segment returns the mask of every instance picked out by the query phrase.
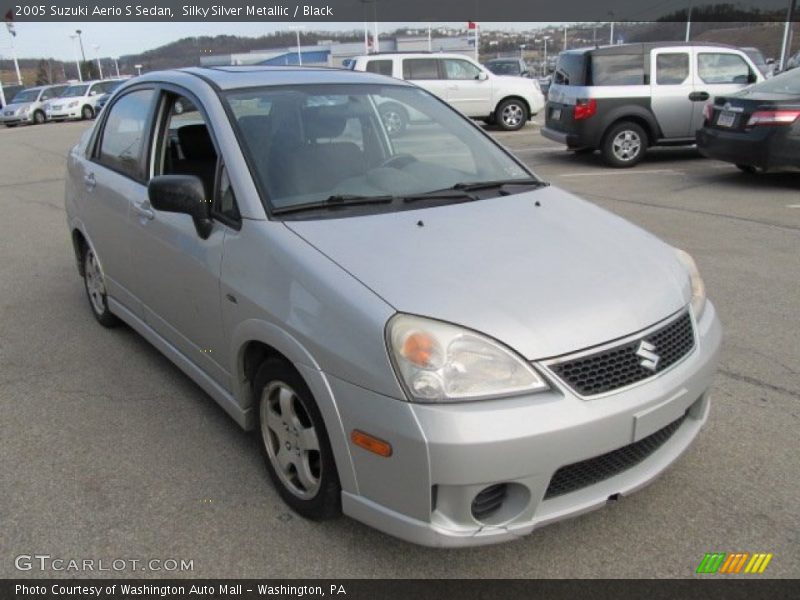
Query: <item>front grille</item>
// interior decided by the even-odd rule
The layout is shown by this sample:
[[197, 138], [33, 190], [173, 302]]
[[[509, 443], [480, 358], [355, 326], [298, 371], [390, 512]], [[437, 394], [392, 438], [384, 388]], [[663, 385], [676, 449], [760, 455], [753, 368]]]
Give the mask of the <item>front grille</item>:
[[[591, 396], [615, 390], [647, 379], [669, 368], [689, 353], [694, 347], [694, 333], [690, 314], [686, 313], [661, 328], [632, 341], [586, 356], [550, 365], [553, 372], [578, 393], [584, 396]], [[644, 357], [637, 353], [643, 341], [652, 345], [654, 353], [658, 356], [654, 370], [642, 365], [648, 362]]]
[[504, 484], [496, 484], [486, 488], [476, 495], [472, 503], [471, 510], [473, 517], [479, 521], [489, 516], [501, 507], [506, 497], [508, 485]]
[[686, 418], [686, 413], [680, 418], [652, 434], [636, 442], [600, 456], [562, 467], [555, 474], [551, 480], [544, 497], [546, 499], [569, 493], [594, 484], [614, 476], [640, 463], [664, 444], [677, 430]]

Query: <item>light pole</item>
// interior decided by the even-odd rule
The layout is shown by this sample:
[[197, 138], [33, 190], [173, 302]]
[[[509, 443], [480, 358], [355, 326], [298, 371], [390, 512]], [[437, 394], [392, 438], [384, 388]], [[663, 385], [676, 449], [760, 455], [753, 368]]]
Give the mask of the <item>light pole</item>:
[[79, 81], [81, 82], [83, 81], [82, 76], [81, 67], [76, 47], [74, 42], [77, 40], [78, 36], [75, 34], [70, 34], [69, 36], [73, 41], [73, 49], [75, 53], [75, 62]]
[[610, 22], [610, 33], [609, 44], [612, 45], [614, 44], [614, 30], [615, 22], [613, 21], [614, 13], [610, 12], [608, 13], [612, 20]]
[[785, 24], [784, 32], [779, 63], [779, 71], [783, 71], [788, 60], [791, 49], [792, 27], [796, 0], [789, 0], [789, 4], [787, 14], [787, 20]]
[[527, 45], [523, 44], [519, 46], [520, 50], [520, 59], [524, 60], [524, 49], [527, 47], [525, 46]]
[[137, 71], [137, 76], [141, 76], [141, 70], [143, 65], [141, 64], [135, 64], [134, 66]]
[[547, 67], [548, 69], [547, 60], [547, 42], [550, 38], [550, 36], [543, 36], [544, 55], [543, 70], [543, 76], [547, 76]]
[[77, 29], [75, 33], [76, 33], [78, 38], [80, 47], [82, 60], [85, 64], [86, 58], [84, 48], [82, 42], [82, 30], [78, 29]]
[[117, 57], [113, 58], [113, 59], [115, 67], [116, 73], [117, 78], [121, 77], [120, 76], [119, 66]]
[[99, 54], [99, 50], [100, 46], [94, 43], [93, 48], [95, 50], [96, 58], [99, 74], [99, 78], [103, 80], [103, 74], [101, 60]]
[[298, 65], [302, 67], [302, 56], [301, 47], [300, 30], [305, 28], [302, 26], [292, 26], [288, 29], [295, 30], [296, 38]]

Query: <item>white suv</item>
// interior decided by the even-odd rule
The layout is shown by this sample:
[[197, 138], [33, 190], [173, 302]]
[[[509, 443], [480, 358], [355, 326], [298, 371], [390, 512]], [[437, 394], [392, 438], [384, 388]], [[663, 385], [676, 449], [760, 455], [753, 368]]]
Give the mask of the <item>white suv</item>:
[[[544, 108], [545, 100], [536, 80], [508, 76], [496, 75], [462, 54], [428, 53], [396, 53], [392, 54], [375, 54], [356, 57], [347, 64], [351, 69], [381, 74], [413, 82], [439, 97], [469, 117], [497, 125], [506, 130], [517, 130], [522, 128], [526, 122]], [[396, 127], [404, 129], [410, 116], [398, 113], [392, 116]]]

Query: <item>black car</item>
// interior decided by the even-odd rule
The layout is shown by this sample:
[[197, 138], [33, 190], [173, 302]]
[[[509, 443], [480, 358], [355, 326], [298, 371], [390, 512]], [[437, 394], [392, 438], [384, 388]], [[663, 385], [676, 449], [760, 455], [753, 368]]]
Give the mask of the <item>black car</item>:
[[519, 58], [498, 58], [485, 61], [484, 66], [496, 75], [502, 75], [526, 77], [532, 77], [530, 69], [523, 59]]
[[116, 89], [127, 80], [118, 80], [112, 82], [106, 87], [106, 91], [97, 101], [95, 107], [95, 112], [94, 116], [97, 117], [113, 94]]
[[754, 172], [788, 168], [800, 168], [800, 68], [776, 76], [766, 81], [733, 94], [716, 98], [714, 103], [706, 106], [704, 127], [697, 132], [697, 144], [701, 153], [708, 157], [733, 163], [746, 172]]

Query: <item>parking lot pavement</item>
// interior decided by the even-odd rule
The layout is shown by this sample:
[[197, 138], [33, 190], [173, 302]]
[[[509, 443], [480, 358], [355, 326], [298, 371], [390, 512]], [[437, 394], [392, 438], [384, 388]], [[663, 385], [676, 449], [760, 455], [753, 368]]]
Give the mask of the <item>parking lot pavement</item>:
[[764, 576], [800, 577], [800, 457], [797, 440], [800, 423], [800, 208], [798, 175], [748, 177], [731, 166], [701, 159], [693, 149], [658, 149], [632, 171], [606, 170], [598, 156], [574, 156], [541, 138], [534, 123], [518, 133], [493, 133], [541, 176], [638, 224], [695, 256], [725, 328], [724, 350], [709, 422], [690, 450], [653, 485], [602, 510], [545, 528], [511, 544], [463, 550], [439, 550], [410, 546], [345, 518], [316, 525], [291, 514], [271, 487], [254, 444], [210, 398], [136, 334], [124, 327], [108, 332], [93, 321], [77, 274], [64, 220], [62, 195], [65, 154], [86, 124], [74, 123], [0, 130], [3, 160], [0, 164], [0, 365], [0, 577], [41, 576], [40, 571], [16, 572], [13, 558], [24, 553], [81, 559], [193, 559], [192, 573], [122, 572], [126, 575], [231, 577], [690, 577], [707, 551], [775, 553]]

